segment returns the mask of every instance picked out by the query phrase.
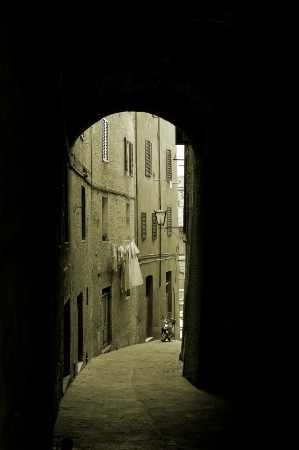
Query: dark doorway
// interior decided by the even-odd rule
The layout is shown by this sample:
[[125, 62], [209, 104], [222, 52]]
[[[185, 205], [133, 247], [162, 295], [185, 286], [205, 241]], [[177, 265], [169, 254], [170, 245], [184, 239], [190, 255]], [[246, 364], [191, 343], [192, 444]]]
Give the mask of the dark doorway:
[[64, 175], [64, 206], [63, 217], [64, 241], [67, 242], [69, 241], [69, 192], [68, 181], [69, 183], [68, 175], [68, 171], [69, 169], [66, 165]]
[[68, 376], [70, 373], [70, 343], [71, 339], [70, 324], [70, 299], [69, 299], [64, 306], [64, 362], [63, 373], [63, 377]]
[[173, 312], [172, 301], [172, 272], [170, 271], [168, 272], [166, 272], [166, 289], [167, 307], [167, 315], [169, 318], [172, 317]]
[[83, 362], [83, 295], [81, 292], [77, 298], [77, 304], [78, 324], [78, 362]]
[[110, 287], [109, 287], [102, 290], [101, 306], [102, 310], [102, 320], [100, 333], [101, 337], [101, 350], [105, 349], [110, 343], [111, 341], [111, 331], [110, 308], [110, 300], [111, 296], [110, 291]]
[[146, 279], [146, 292], [147, 306], [146, 333], [146, 337], [152, 337], [153, 333], [153, 277], [151, 276], [147, 276]]

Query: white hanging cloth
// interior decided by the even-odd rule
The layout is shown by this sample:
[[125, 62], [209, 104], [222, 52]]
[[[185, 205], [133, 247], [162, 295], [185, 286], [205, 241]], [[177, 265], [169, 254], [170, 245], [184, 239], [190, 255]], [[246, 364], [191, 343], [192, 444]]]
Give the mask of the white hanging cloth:
[[129, 263], [129, 273], [130, 285], [131, 287], [138, 286], [143, 284], [143, 279], [139, 263], [139, 261], [137, 256], [140, 252], [133, 239], [133, 241], [130, 244], [130, 253], [131, 257]]
[[117, 271], [119, 266], [121, 277], [121, 289], [124, 293], [128, 288], [138, 286], [143, 284], [143, 279], [139, 263], [138, 256], [137, 256], [140, 252], [133, 239], [128, 245], [123, 245], [119, 246], [115, 244], [112, 244], [112, 258], [113, 270]]

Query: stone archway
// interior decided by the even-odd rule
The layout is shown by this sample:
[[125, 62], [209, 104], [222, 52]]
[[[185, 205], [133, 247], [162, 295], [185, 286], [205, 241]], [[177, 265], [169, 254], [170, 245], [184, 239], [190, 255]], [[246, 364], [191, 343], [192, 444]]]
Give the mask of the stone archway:
[[[194, 183], [190, 196], [197, 207], [190, 211], [190, 236], [193, 252], [189, 260], [195, 260], [201, 250], [201, 233], [204, 233], [204, 266], [191, 265], [188, 300], [196, 311], [201, 310], [201, 335], [196, 334], [196, 320], [185, 325], [191, 332], [186, 356], [185, 376], [198, 387], [219, 390], [260, 405], [270, 423], [277, 409], [270, 381], [277, 372], [277, 343], [283, 336], [277, 332], [281, 309], [272, 305], [283, 270], [277, 275], [276, 241], [282, 233], [277, 224], [276, 203], [272, 190], [277, 184], [281, 151], [277, 143], [277, 99], [268, 89], [268, 80], [277, 77], [277, 45], [268, 51], [268, 35], [264, 30], [261, 11], [249, 13], [234, 8], [232, 18], [229, 11], [231, 2], [223, 1], [211, 6], [209, 2], [166, 2], [167, 8], [162, 8], [160, 0], [123, 2], [117, 10], [110, 2], [101, 7], [101, 15], [94, 14], [93, 5], [85, 2], [84, 11], [50, 5], [43, 20], [36, 20], [36, 5], [2, 2], [1, 7], [1, 133], [1, 252], [1, 350], [3, 370], [1, 374], [1, 449], [23, 448], [24, 443], [39, 441], [39, 448], [47, 450], [58, 403], [56, 393], [59, 335], [58, 323], [59, 305], [58, 267], [64, 265], [59, 253], [62, 191], [61, 175], [66, 146], [85, 128], [101, 117], [122, 110], [146, 110], [165, 118], [184, 130], [190, 139], [198, 165], [194, 165], [195, 176], [201, 172], [203, 183]], [[199, 280], [198, 270], [202, 270], [202, 285]], [[269, 20], [267, 11], [267, 24], [280, 22]], [[39, 374], [35, 366], [38, 357]]]

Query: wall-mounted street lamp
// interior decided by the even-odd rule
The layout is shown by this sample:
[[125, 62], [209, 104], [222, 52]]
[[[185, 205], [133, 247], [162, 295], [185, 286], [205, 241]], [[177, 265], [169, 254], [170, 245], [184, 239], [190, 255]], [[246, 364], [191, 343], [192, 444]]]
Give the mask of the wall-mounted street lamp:
[[155, 212], [157, 223], [159, 226], [163, 226], [165, 222], [166, 214], [167, 211], [161, 210], [157, 210], [159, 211], [155, 211]]

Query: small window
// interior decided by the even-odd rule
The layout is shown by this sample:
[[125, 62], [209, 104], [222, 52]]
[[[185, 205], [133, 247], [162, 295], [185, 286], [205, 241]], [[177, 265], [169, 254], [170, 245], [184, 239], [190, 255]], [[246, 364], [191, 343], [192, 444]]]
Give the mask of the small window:
[[133, 164], [134, 162], [133, 153], [133, 145], [132, 143], [128, 143], [130, 144], [129, 149], [129, 175], [132, 176], [133, 176], [133, 166], [134, 168]]
[[83, 185], [81, 188], [81, 207], [82, 231], [82, 240], [85, 240], [86, 238], [86, 197], [85, 188]]
[[125, 138], [124, 158], [124, 167], [125, 173], [131, 176], [133, 176], [133, 161], [134, 163], [133, 156], [133, 144], [130, 142]]
[[145, 175], [149, 177], [151, 176], [152, 172], [152, 144], [150, 141], [146, 140], [145, 145]]
[[141, 237], [143, 240], [146, 239], [146, 214], [145, 212], [141, 212]]
[[171, 151], [172, 150], [168, 149], [166, 151], [166, 177], [167, 181], [171, 181], [172, 179], [172, 158]]
[[172, 211], [171, 207], [167, 207], [167, 235], [170, 236], [172, 235]]
[[157, 223], [156, 214], [154, 213], [152, 213], [152, 238], [154, 241], [157, 237]]
[[126, 138], [124, 138], [124, 170], [126, 174], [128, 174], [129, 168], [128, 151], [128, 142]]
[[103, 161], [108, 162], [108, 121], [105, 119], [103, 119], [102, 124], [102, 157]]

